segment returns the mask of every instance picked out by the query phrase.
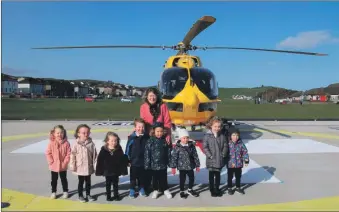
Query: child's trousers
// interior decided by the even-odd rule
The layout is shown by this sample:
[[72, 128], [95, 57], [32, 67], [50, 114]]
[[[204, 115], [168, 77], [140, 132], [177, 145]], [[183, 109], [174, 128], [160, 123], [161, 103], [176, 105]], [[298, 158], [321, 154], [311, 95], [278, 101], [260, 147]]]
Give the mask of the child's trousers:
[[188, 176], [189, 180], [188, 189], [192, 189], [194, 184], [194, 171], [192, 170], [179, 170], [180, 187], [180, 191], [184, 191], [185, 183], [186, 179], [186, 175]]
[[85, 186], [86, 196], [89, 196], [90, 195], [91, 185], [91, 175], [85, 176], [80, 176], [79, 174], [78, 178], [79, 182], [78, 183], [78, 193], [79, 197], [82, 196], [83, 196], [83, 186], [85, 182]]
[[67, 175], [67, 171], [57, 172], [55, 172], [51, 171], [51, 181], [52, 193], [56, 193], [57, 189], [57, 185], [58, 177], [59, 175], [61, 180], [63, 191], [64, 192], [68, 192], [68, 186]]
[[220, 175], [221, 175], [220, 171], [209, 171], [209, 181], [210, 191], [212, 191], [216, 189], [217, 190], [219, 190], [220, 184]]
[[228, 168], [227, 171], [228, 177], [227, 186], [228, 188], [232, 188], [232, 180], [234, 175], [235, 175], [236, 181], [236, 187], [239, 188], [240, 188], [242, 172], [242, 168]]
[[107, 197], [111, 197], [111, 187], [113, 183], [113, 191], [114, 195], [117, 195], [118, 194], [118, 190], [119, 176], [115, 175], [113, 176], [105, 176], [106, 180], [106, 195]]
[[168, 189], [167, 176], [167, 169], [163, 169], [165, 170], [153, 170], [153, 189], [156, 191], [163, 192]]
[[138, 184], [139, 188], [144, 188], [145, 182], [144, 178], [146, 173], [145, 172], [144, 167], [140, 167], [132, 166], [130, 168], [130, 187], [131, 189], [135, 189], [137, 182], [136, 182], [138, 179]]

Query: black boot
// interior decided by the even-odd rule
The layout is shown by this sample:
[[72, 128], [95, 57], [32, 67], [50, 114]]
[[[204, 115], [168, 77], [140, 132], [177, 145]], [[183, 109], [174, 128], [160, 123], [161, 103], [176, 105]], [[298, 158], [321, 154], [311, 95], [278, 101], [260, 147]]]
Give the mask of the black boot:
[[220, 189], [218, 188], [216, 188], [215, 191], [216, 196], [221, 197], [222, 195], [222, 193]]
[[111, 192], [107, 192], [109, 193], [106, 193], [106, 200], [108, 201], [112, 201], [113, 200], [111, 196]]
[[113, 190], [114, 196], [115, 197], [113, 197], [115, 201], [120, 201], [121, 199], [121, 198], [118, 191], [118, 185], [113, 185], [113, 188], [114, 192]]

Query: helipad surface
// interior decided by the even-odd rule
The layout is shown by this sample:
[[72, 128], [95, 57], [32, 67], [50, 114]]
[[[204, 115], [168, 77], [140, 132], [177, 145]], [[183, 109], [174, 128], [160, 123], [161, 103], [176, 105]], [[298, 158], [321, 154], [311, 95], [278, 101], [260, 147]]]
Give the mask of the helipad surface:
[[[285, 202], [297, 201], [328, 197], [339, 201], [339, 187], [337, 179], [339, 172], [335, 161], [339, 160], [339, 147], [338, 122], [330, 122], [326, 124], [317, 121], [317, 127], [312, 127], [312, 122], [293, 127], [293, 132], [290, 127], [294, 122], [280, 124], [264, 122], [257, 123], [253, 122], [239, 126], [250, 155], [250, 165], [243, 169], [242, 182], [246, 192], [244, 196], [237, 195], [212, 198], [208, 190], [208, 172], [205, 168], [205, 156], [197, 145], [197, 149], [202, 166], [200, 172], [196, 174], [195, 189], [200, 193], [200, 197], [196, 198], [190, 197], [184, 201], [179, 198], [178, 175], [174, 176], [168, 172], [168, 180], [175, 198], [168, 200], [163, 196], [155, 200], [149, 197], [130, 200], [127, 196], [129, 185], [129, 176], [120, 177], [120, 192], [125, 198], [119, 202], [107, 203], [104, 196], [105, 192], [104, 178], [92, 175], [92, 195], [97, 196], [97, 211], [119, 206], [118, 210], [134, 209], [139, 210], [159, 210], [158, 206], [163, 207], [167, 210], [176, 209], [184, 204], [186, 208], [183, 210], [209, 210], [233, 206], [250, 205], [258, 205], [258, 206], [247, 206], [255, 210], [259, 210], [259, 204], [284, 203], [287, 208]], [[48, 169], [44, 153], [48, 140], [46, 140], [48, 132], [55, 124], [65, 124], [69, 137], [80, 122], [16, 122], [3, 122], [2, 139], [2, 187], [11, 190], [3, 190], [3, 199], [7, 197], [10, 204], [6, 209], [19, 210], [43, 210], [48, 209], [53, 210], [90, 210], [92, 203], [81, 204], [77, 202], [77, 177], [68, 171], [69, 188], [72, 195], [69, 200], [51, 200], [47, 198], [50, 194], [50, 173]], [[123, 140], [121, 145], [125, 148], [127, 135], [131, 132], [131, 126], [109, 126], [91, 125], [97, 122], [84, 122], [92, 126], [92, 136], [98, 150], [100, 150], [105, 133], [109, 130], [117, 132]], [[311, 210], [321, 206], [324, 211], [329, 205], [322, 202], [331, 200], [332, 199], [318, 200], [317, 206], [311, 205], [315, 203], [294, 203], [303, 208], [312, 206]], [[269, 210], [283, 207], [283, 204], [270, 206], [260, 206]], [[222, 170], [222, 182], [224, 187], [227, 179], [226, 170]], [[34, 200], [24, 204], [24, 198], [30, 198]], [[58, 181], [58, 191], [61, 192], [61, 183]], [[37, 200], [47, 203], [40, 204], [36, 204]], [[331, 207], [339, 202], [334, 200]], [[23, 197], [22, 203], [16, 201]], [[14, 191], [24, 192], [18, 194]], [[66, 205], [68, 208], [60, 209]], [[75, 142], [71, 137], [70, 142]]]

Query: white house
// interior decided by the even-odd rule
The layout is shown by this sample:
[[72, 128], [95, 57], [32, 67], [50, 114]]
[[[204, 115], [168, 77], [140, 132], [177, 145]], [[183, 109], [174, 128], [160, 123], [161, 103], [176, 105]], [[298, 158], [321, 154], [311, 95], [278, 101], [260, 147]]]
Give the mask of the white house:
[[15, 79], [4, 75], [2, 76], [1, 89], [1, 93], [3, 94], [7, 94], [16, 93], [18, 89], [18, 81]]
[[339, 101], [339, 95], [330, 95], [330, 100], [333, 101]]

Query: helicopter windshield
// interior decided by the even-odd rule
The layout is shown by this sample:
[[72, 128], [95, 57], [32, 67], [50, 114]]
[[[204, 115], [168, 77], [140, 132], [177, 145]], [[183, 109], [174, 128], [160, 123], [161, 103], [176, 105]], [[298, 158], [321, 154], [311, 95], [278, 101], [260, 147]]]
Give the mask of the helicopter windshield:
[[170, 68], [165, 70], [162, 74], [160, 84], [160, 90], [163, 96], [163, 98], [168, 99], [173, 99], [178, 93], [182, 91], [185, 86], [186, 82], [188, 79], [188, 74], [186, 69], [184, 68], [180, 68], [176, 67], [174, 68]]
[[218, 96], [218, 88], [215, 76], [211, 71], [205, 68], [201, 68], [195, 67], [197, 68], [192, 68], [190, 73], [193, 80], [193, 82], [199, 89], [202, 92], [210, 99], [216, 99]]

